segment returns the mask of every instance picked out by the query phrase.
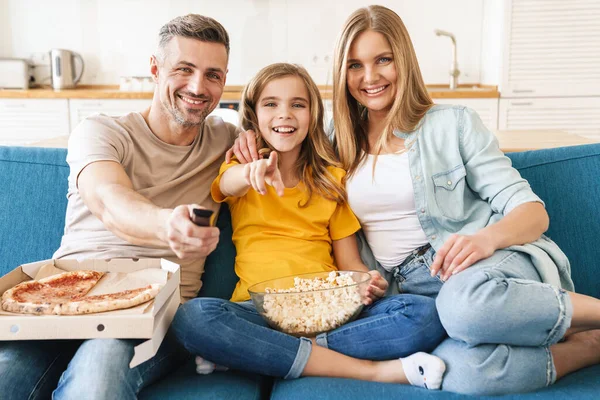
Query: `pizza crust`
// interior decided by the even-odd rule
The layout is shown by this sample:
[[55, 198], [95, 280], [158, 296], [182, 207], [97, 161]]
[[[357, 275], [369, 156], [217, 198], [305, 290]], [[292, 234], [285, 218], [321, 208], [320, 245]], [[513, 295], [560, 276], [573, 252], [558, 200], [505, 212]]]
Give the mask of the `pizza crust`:
[[79, 301], [75, 301], [67, 303], [61, 305], [59, 315], [74, 315], [81, 314], [96, 313], [129, 308], [139, 305], [154, 299], [160, 290], [160, 284], [151, 284], [144, 288], [137, 289], [103, 295], [85, 297]]

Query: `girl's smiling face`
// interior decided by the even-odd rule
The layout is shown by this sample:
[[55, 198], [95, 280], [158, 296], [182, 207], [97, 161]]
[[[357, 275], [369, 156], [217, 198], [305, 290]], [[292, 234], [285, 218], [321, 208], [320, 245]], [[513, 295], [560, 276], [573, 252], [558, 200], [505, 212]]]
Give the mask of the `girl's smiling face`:
[[375, 112], [385, 112], [389, 111], [396, 97], [397, 85], [397, 72], [393, 60], [393, 55], [391, 47], [388, 41], [381, 33], [370, 30], [366, 30], [358, 35], [350, 47], [347, 64], [347, 86], [350, 94], [370, 111]]
[[256, 105], [256, 114], [260, 132], [264, 140], [283, 156], [286, 154], [298, 156], [303, 142], [307, 136], [311, 118], [309, 96], [308, 91], [302, 79], [297, 76], [288, 76], [275, 79], [266, 84]]

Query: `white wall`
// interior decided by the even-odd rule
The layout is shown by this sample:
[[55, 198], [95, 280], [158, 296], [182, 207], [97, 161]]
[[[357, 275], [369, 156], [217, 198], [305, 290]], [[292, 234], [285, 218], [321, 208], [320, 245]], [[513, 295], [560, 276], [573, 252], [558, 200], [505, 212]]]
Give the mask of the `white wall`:
[[505, 20], [505, 2], [502, 0], [483, 0], [483, 9], [481, 41], [481, 78], [480, 83], [498, 85], [501, 79], [501, 73], [503, 49], [503, 36]]
[[[326, 1], [320, 0], [228, 0], [214, 1], [186, 0], [0, 0], [0, 57], [33, 58], [39, 65], [46, 61], [43, 56], [50, 48], [67, 48], [81, 53], [87, 66], [81, 83], [94, 84], [118, 84], [120, 76], [137, 75], [148, 75], [148, 61], [155, 48], [158, 29], [171, 18], [188, 13], [198, 13], [212, 16], [224, 25], [231, 37], [231, 54], [227, 84], [244, 84], [261, 67], [273, 62], [286, 61], [300, 63], [307, 67], [319, 84], [331, 83], [331, 56], [336, 36], [349, 14], [357, 8], [372, 3], [365, 0]], [[432, 31], [436, 28], [454, 32], [458, 43], [458, 60], [462, 83], [477, 83], [485, 79], [486, 83], [498, 84], [498, 76], [500, 44], [497, 23], [503, 19], [494, 14], [503, 0], [379, 0], [378, 3], [394, 9], [403, 19], [411, 35], [426, 83], [447, 83], [451, 56], [450, 39], [436, 36]], [[48, 67], [36, 67], [37, 79], [49, 75]]]

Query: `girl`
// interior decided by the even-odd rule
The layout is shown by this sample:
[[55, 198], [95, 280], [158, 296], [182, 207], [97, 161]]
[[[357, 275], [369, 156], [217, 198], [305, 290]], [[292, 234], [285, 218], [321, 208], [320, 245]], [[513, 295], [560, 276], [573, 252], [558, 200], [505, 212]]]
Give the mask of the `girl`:
[[216, 201], [227, 201], [231, 210], [234, 242], [237, 252], [235, 270], [240, 279], [230, 301], [210, 298], [197, 298], [181, 306], [172, 325], [179, 339], [190, 352], [224, 366], [282, 378], [296, 378], [300, 376], [334, 376], [376, 381], [406, 383], [435, 389], [439, 387], [445, 367], [441, 359], [422, 352], [411, 355], [414, 351], [428, 351], [435, 347], [445, 335], [435, 311], [434, 300], [423, 296], [402, 295], [372, 301], [384, 295], [388, 283], [375, 271], [371, 271], [372, 278], [366, 301], [367, 305], [358, 320], [312, 339], [295, 337], [270, 329], [249, 300], [248, 287], [259, 282], [283, 276], [338, 269], [369, 271], [360, 258], [354, 234], [360, 226], [347, 204], [343, 180], [345, 173], [340, 168], [323, 128], [323, 106], [318, 89], [304, 68], [289, 64], [273, 64], [260, 71], [244, 90], [242, 102], [242, 126], [260, 133], [260, 144], [271, 156], [244, 165], [234, 162], [223, 164], [219, 177], [213, 182], [212, 195]]
[[[435, 296], [440, 318], [450, 337], [434, 351], [449, 365], [442, 389], [465, 393], [491, 395], [532, 390], [546, 386], [570, 372], [600, 362], [600, 300], [574, 293], [568, 261], [558, 246], [542, 235], [548, 228], [548, 216], [542, 202], [499, 149], [496, 139], [474, 112], [462, 106], [434, 106], [423, 82], [410, 37], [398, 15], [384, 7], [372, 6], [355, 11], [346, 22], [336, 47], [334, 66], [334, 111], [335, 143], [341, 162], [349, 177], [346, 185], [350, 204], [360, 221], [375, 262], [396, 280], [400, 292]], [[417, 247], [425, 252], [420, 258], [407, 258]]]

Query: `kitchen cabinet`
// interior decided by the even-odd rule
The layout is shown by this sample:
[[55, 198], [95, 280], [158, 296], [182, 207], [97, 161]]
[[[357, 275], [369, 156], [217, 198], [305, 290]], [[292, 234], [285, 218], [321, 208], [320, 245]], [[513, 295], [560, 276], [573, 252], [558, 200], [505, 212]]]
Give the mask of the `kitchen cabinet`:
[[494, 130], [498, 129], [498, 98], [484, 98], [480, 99], [472, 98], [439, 98], [432, 100], [437, 104], [447, 104], [462, 105], [470, 108], [477, 112], [483, 122], [490, 130]]
[[46, 139], [58, 136], [66, 135], [70, 132], [69, 121], [69, 108], [67, 99], [0, 99], [0, 145], [21, 145]]
[[105, 114], [111, 116], [120, 116], [132, 112], [141, 111], [149, 107], [153, 103], [151, 99], [70, 99], [69, 102], [69, 109], [71, 130], [75, 128], [82, 120], [91, 115], [99, 113]]
[[539, 98], [500, 99], [499, 114], [499, 129], [504, 130], [547, 129], [564, 131], [593, 139], [600, 140], [600, 96], [599, 97]]
[[505, 25], [503, 41], [503, 64], [500, 91], [503, 97], [523, 97], [600, 96], [600, 18], [600, 0], [574, 0], [568, 1], [546, 0], [508, 0], [505, 4]]

